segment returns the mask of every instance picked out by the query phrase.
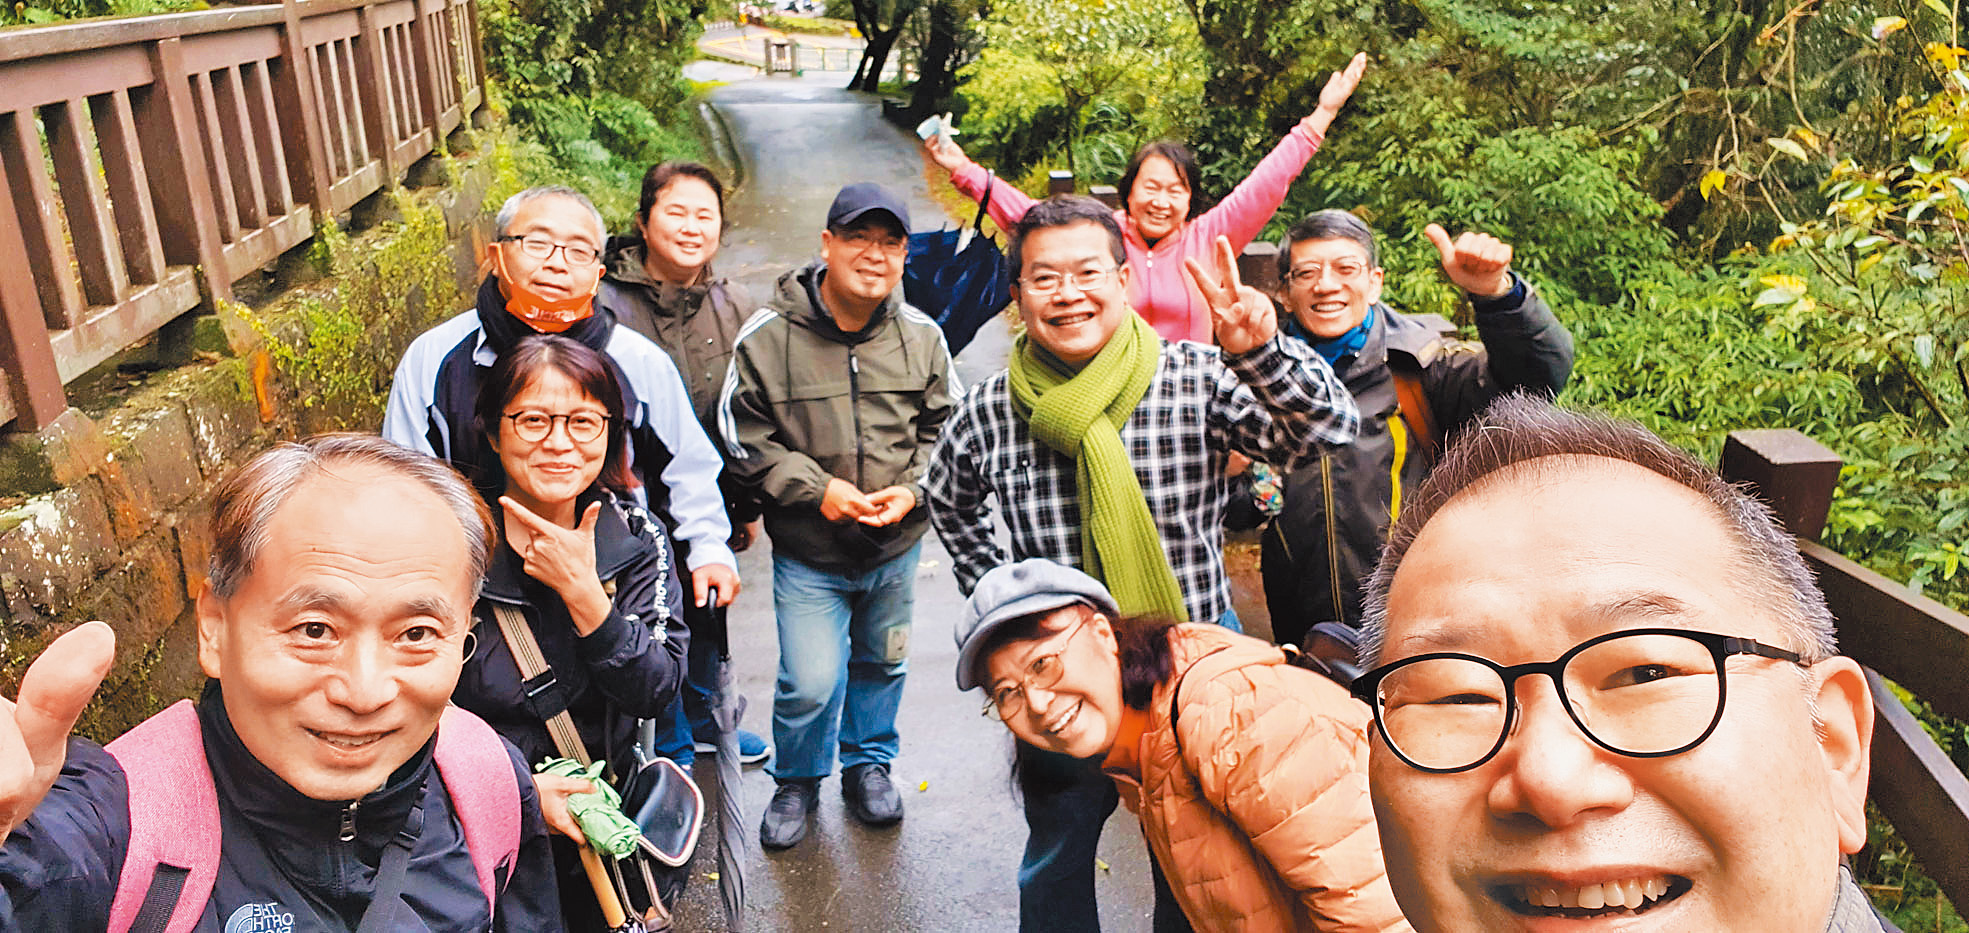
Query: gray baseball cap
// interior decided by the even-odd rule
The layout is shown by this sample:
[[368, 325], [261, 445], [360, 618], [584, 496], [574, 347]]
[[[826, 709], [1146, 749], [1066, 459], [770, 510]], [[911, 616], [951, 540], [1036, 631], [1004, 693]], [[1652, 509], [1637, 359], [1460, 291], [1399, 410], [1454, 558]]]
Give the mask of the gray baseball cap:
[[997, 567], [981, 576], [955, 628], [955, 641], [960, 650], [955, 677], [960, 691], [983, 685], [974, 674], [981, 650], [993, 631], [1011, 620], [1076, 604], [1086, 604], [1114, 618], [1120, 614], [1114, 599], [1103, 584], [1079, 570], [1044, 558], [1031, 558]]

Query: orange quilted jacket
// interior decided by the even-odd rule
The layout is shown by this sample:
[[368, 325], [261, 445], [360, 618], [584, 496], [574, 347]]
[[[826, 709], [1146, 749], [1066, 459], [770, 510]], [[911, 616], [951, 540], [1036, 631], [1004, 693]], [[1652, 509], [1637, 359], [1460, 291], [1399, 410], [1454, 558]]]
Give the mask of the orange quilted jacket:
[[1370, 712], [1334, 682], [1287, 663], [1279, 648], [1213, 625], [1185, 624], [1172, 632], [1176, 675], [1155, 690], [1140, 748], [1141, 780], [1115, 775], [1185, 913], [1200, 933], [1294, 931], [1409, 931], [1389, 887], [1368, 792], [1366, 757]]

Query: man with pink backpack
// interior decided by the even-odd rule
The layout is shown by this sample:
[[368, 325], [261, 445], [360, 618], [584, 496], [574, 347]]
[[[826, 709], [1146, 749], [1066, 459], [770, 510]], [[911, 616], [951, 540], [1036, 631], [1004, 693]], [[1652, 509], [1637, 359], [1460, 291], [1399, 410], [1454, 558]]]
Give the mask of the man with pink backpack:
[[481, 499], [455, 472], [438, 462], [371, 436], [329, 435], [268, 450], [225, 479], [214, 497], [211, 577], [196, 606], [199, 662], [210, 679], [198, 702], [179, 702], [103, 748], [67, 734], [111, 664], [115, 637], [100, 621], [82, 625], [53, 642], [23, 677], [17, 705], [0, 699], [0, 930], [225, 933], [240, 931], [534, 931], [559, 929], [560, 913], [539, 793], [524, 762], [484, 722], [446, 704], [466, 655], [474, 595], [490, 555], [491, 524]]

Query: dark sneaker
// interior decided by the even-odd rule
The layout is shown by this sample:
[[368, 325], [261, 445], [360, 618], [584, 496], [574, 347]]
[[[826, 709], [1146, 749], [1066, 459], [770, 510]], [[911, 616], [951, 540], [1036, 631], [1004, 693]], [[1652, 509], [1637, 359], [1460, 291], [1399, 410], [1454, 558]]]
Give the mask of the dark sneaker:
[[843, 793], [851, 815], [864, 824], [877, 827], [893, 825], [903, 819], [903, 800], [890, 779], [888, 764], [883, 763], [869, 763], [850, 767], [843, 772]]
[[817, 781], [790, 781], [780, 783], [765, 813], [760, 829], [761, 844], [768, 850], [783, 850], [798, 844], [806, 837], [817, 800]]

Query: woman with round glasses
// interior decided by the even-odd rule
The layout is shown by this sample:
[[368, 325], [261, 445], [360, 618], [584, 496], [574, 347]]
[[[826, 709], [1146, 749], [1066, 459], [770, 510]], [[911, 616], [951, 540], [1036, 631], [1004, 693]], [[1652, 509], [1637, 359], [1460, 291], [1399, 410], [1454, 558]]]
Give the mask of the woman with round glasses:
[[[985, 715], [997, 717], [1027, 746], [1080, 758], [1099, 757], [1139, 820], [1157, 866], [1191, 925], [1198, 931], [1408, 931], [1387, 882], [1366, 780], [1368, 712], [1335, 683], [1290, 663], [1278, 648], [1217, 626], [1122, 618], [1105, 586], [1076, 569], [1036, 557], [997, 568], [980, 578], [957, 629], [959, 689], [985, 688]], [[1166, 906], [1157, 904], [1160, 930]]]
[[[472, 647], [453, 695], [455, 704], [480, 716], [517, 747], [531, 764], [562, 756], [549, 732], [548, 720], [565, 709], [588, 755], [625, 769], [631, 767], [637, 720], [669, 713], [682, 677], [687, 634], [681, 627], [682, 593], [666, 530], [629, 497], [635, 482], [628, 468], [622, 390], [610, 362], [571, 338], [537, 334], [521, 341], [492, 366], [477, 400], [477, 421], [498, 459], [503, 482], [493, 509], [500, 540], [475, 608]], [[555, 838], [563, 908], [569, 930], [604, 929], [599, 909], [571, 839]], [[552, 675], [524, 681], [514, 647], [503, 637], [500, 611], [518, 612]]]
[[[1166, 339], [1212, 342], [1212, 315], [1203, 297], [1187, 280], [1182, 271], [1186, 257], [1209, 264], [1216, 238], [1224, 235], [1239, 252], [1261, 232], [1284, 199], [1292, 183], [1324, 139], [1325, 132], [1353, 92], [1366, 66], [1366, 53], [1359, 53], [1324, 86], [1315, 110], [1301, 120], [1227, 197], [1197, 216], [1199, 167], [1194, 153], [1183, 143], [1165, 140], [1147, 143], [1132, 157], [1120, 181], [1125, 206], [1114, 215], [1123, 232], [1131, 279], [1128, 298], [1131, 307]], [[930, 157], [949, 173], [957, 189], [974, 201], [989, 196], [988, 212], [1003, 230], [1011, 230], [1036, 201], [1010, 186], [992, 179], [950, 138], [937, 134], [924, 142]]]

